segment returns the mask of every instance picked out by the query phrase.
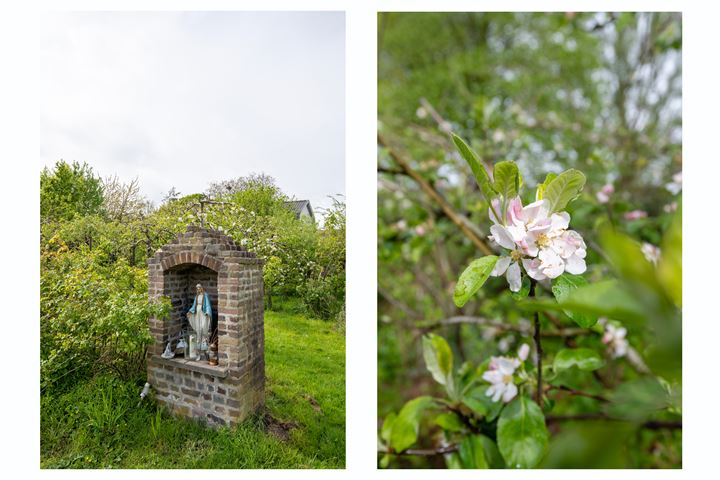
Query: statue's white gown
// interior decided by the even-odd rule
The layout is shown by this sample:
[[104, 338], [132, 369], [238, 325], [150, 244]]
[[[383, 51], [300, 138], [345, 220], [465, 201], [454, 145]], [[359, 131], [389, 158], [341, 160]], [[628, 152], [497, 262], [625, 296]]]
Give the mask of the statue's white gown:
[[189, 323], [197, 335], [197, 344], [199, 349], [203, 339], [207, 339], [207, 336], [210, 324], [210, 318], [203, 310], [203, 305], [204, 295], [202, 294], [196, 296], [196, 306], [195, 313], [189, 313]]

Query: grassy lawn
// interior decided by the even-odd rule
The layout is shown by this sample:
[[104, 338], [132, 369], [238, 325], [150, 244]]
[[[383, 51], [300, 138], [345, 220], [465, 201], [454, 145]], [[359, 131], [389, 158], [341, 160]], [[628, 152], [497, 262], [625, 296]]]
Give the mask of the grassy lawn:
[[41, 467], [46, 468], [345, 468], [345, 336], [333, 323], [308, 318], [297, 312], [294, 302], [287, 302], [282, 309], [266, 312], [266, 410], [235, 428], [210, 429], [190, 420], [173, 418], [151, 401], [145, 401], [138, 407], [138, 398], [144, 379], [122, 380], [107, 376], [96, 377], [62, 392], [44, 393], [41, 398]]

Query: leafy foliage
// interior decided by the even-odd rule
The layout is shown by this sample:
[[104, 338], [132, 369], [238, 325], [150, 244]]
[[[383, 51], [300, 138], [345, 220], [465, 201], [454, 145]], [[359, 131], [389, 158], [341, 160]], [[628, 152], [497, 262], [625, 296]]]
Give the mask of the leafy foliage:
[[[391, 418], [412, 398], [432, 396], [436, 403], [421, 415], [417, 440], [402, 453], [393, 450], [386, 437], [378, 438], [381, 467], [511, 468], [516, 466], [550, 468], [681, 467], [681, 338], [682, 157], [680, 105], [681, 73], [681, 19], [671, 13], [426, 13], [392, 12], [379, 14], [378, 99], [379, 107], [378, 198], [378, 408], [380, 419]], [[489, 278], [491, 257], [509, 254], [488, 240], [491, 218], [506, 222], [499, 214], [517, 192], [524, 205], [544, 199], [553, 211], [564, 211], [587, 245], [584, 273], [535, 282], [524, 276], [518, 293], [508, 291], [506, 279]], [[500, 420], [523, 412], [535, 411], [537, 430], [510, 440], [500, 434]], [[514, 384], [518, 391], [510, 402], [492, 401], [490, 387]], [[513, 367], [522, 343], [532, 345], [528, 359]], [[437, 359], [449, 357], [453, 358], [451, 376]], [[500, 357], [509, 373], [497, 375]], [[540, 350], [533, 336], [538, 325]], [[485, 462], [478, 453], [482, 443]]]

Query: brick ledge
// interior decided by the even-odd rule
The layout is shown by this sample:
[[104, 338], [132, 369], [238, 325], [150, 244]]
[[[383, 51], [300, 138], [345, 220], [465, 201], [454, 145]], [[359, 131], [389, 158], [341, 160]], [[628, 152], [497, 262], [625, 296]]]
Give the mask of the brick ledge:
[[226, 378], [229, 370], [225, 367], [215, 366], [208, 365], [208, 364], [182, 358], [178, 358], [166, 359], [159, 356], [152, 356], [150, 360], [153, 363], [171, 366], [188, 370], [213, 376], [220, 378]]

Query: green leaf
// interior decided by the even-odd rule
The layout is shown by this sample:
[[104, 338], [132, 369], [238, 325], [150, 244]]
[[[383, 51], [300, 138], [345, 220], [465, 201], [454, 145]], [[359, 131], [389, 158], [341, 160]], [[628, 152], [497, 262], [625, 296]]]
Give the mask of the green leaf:
[[661, 254], [658, 266], [658, 274], [659, 280], [668, 295], [677, 306], [682, 306], [682, 206], [680, 205], [676, 213], [673, 217], [671, 224], [664, 236], [661, 247]]
[[383, 422], [380, 435], [383, 440], [387, 443], [389, 443], [393, 425], [397, 416], [394, 411], [386, 416]]
[[475, 388], [463, 396], [462, 402], [475, 413], [478, 417], [484, 417], [486, 422], [492, 422], [500, 412], [504, 404], [501, 402], [493, 402], [492, 399], [485, 394], [488, 388], [486, 384]]
[[557, 303], [552, 301], [527, 299], [519, 303], [520, 307], [526, 310], [535, 311], [551, 310], [568, 311], [597, 316], [605, 316], [619, 320], [637, 324], [644, 321], [646, 314], [645, 305], [630, 293], [624, 284], [615, 280], [607, 280], [580, 287], [571, 292], [563, 301]]
[[521, 396], [505, 407], [500, 417], [497, 428], [497, 439], [499, 449], [509, 468], [532, 468], [540, 462], [546, 450], [549, 436], [542, 411], [532, 400], [525, 396]]
[[544, 199], [547, 200], [549, 212], [555, 212], [563, 210], [569, 202], [576, 198], [583, 189], [586, 179], [583, 173], [574, 169], [570, 169], [563, 172], [551, 181], [544, 190]]
[[450, 396], [454, 398], [454, 383], [452, 374], [453, 364], [453, 354], [451, 349], [447, 342], [443, 337], [434, 334], [430, 334], [422, 338], [423, 350], [423, 355], [427, 368], [438, 383], [445, 386]]
[[656, 378], [652, 377], [643, 377], [621, 384], [612, 394], [610, 400], [606, 408], [607, 413], [615, 417], [624, 418], [630, 420], [641, 421], [647, 419], [661, 409], [666, 408], [669, 404], [671, 399], [668, 393]]
[[[554, 280], [552, 287], [553, 294], [559, 303], [567, 299], [571, 292], [578, 288], [588, 284], [584, 277], [578, 275], [564, 274]], [[591, 328], [597, 321], [597, 317], [567, 310], [564, 313], [582, 328]]]
[[487, 279], [492, 271], [499, 257], [492, 255], [473, 260], [469, 266], [464, 271], [461, 275], [455, 288], [453, 297], [455, 305], [459, 307], [464, 306], [471, 297], [480, 289]]
[[464, 426], [462, 422], [457, 414], [453, 412], [446, 412], [442, 413], [435, 418], [435, 423], [439, 426], [445, 430], [452, 432], [459, 432], [463, 430]]
[[470, 469], [485, 469], [489, 468], [485, 453], [484, 443], [481, 437], [477, 435], [472, 435], [464, 438], [461, 442], [458, 451], [460, 462], [463, 468]]
[[584, 371], [592, 371], [600, 368], [604, 365], [604, 361], [598, 353], [588, 348], [578, 348], [574, 349], [564, 349], [559, 351], [556, 355], [553, 364], [553, 369], [557, 372], [568, 369], [574, 366]]
[[548, 184], [557, 177], [557, 173], [548, 173], [543, 183], [539, 184], [536, 191], [536, 201], [544, 198], [544, 194]]
[[520, 177], [517, 165], [511, 161], [502, 161], [495, 164], [493, 169], [494, 185], [494, 190], [503, 196], [503, 201], [506, 202], [518, 195], [520, 186]]
[[390, 446], [397, 452], [401, 452], [414, 444], [417, 440], [421, 415], [426, 410], [434, 406], [435, 402], [432, 397], [426, 396], [422, 396], [407, 402], [400, 411], [392, 425], [392, 430], [390, 436]]
[[460, 137], [453, 133], [452, 138], [458, 150], [461, 155], [469, 165], [480, 188], [489, 203], [496, 194], [494, 190], [487, 172], [477, 156], [464, 141]]

